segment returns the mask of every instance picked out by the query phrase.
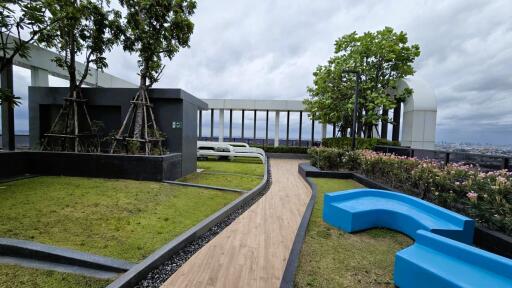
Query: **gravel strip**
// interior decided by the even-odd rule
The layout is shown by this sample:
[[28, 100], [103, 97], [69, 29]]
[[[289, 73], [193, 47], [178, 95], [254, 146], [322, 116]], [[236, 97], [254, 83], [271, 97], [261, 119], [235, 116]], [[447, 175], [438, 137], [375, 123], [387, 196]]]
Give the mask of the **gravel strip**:
[[254, 197], [251, 201], [244, 204], [238, 209], [230, 214], [220, 222], [212, 227], [199, 238], [189, 244], [175, 254], [167, 261], [147, 275], [146, 279], [142, 280], [135, 288], [140, 288], [159, 287], [177, 271], [182, 265], [211, 240], [227, 227], [261, 198], [268, 190], [270, 188], [272, 179], [270, 171], [270, 163], [268, 163], [268, 168], [269, 172], [268, 177], [268, 184], [265, 190], [264, 190]]

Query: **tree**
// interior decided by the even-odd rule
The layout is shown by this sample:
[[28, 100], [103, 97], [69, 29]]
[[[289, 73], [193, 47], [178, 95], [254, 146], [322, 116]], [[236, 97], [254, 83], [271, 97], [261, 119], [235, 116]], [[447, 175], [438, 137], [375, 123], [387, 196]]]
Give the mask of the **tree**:
[[[98, 139], [93, 130], [86, 106], [86, 100], [82, 95], [82, 87], [88, 75], [92, 64], [99, 70], [109, 67], [104, 54], [121, 40], [121, 12], [108, 8], [109, 2], [98, 0], [47, 0], [47, 5], [51, 20], [59, 19], [55, 24], [39, 35], [38, 42], [55, 51], [60, 55], [53, 59], [57, 66], [68, 71], [69, 87], [68, 95], [64, 99], [64, 103], [49, 132], [45, 134], [42, 149], [47, 150], [84, 152], [96, 152], [99, 147]], [[84, 66], [83, 71], [78, 71], [76, 62], [79, 55], [83, 57]]]
[[306, 109], [312, 113], [315, 120], [319, 120], [325, 123], [338, 123], [345, 131], [350, 125], [347, 121], [351, 122], [351, 112], [353, 108], [355, 83], [355, 74], [346, 72], [348, 70], [361, 72], [361, 79], [358, 120], [358, 136], [362, 133], [367, 137], [371, 137], [373, 129], [379, 121], [388, 122], [387, 111], [399, 105], [413, 93], [412, 89], [406, 89], [397, 94], [396, 89], [399, 80], [415, 74], [413, 63], [420, 54], [420, 47], [416, 44], [408, 45], [408, 38], [405, 32], [395, 32], [390, 26], [383, 29], [375, 32], [369, 32], [359, 35], [355, 32], [345, 35], [335, 41], [335, 55], [331, 57], [326, 65], [318, 67], [314, 74], [314, 87], [307, 87], [311, 98], [305, 100]]
[[41, 1], [15, 0], [5, 0], [0, 2], [0, 73], [2, 78], [0, 92], [0, 103], [2, 107], [2, 127], [4, 148], [11, 150], [15, 150], [14, 123], [14, 108], [20, 105], [20, 98], [14, 95], [12, 73], [14, 58], [19, 57], [25, 59], [30, 57], [30, 49], [29, 45], [34, 42], [37, 36], [43, 31], [49, 27], [50, 23], [45, 17], [45, 8]]
[[307, 88], [310, 98], [303, 100], [307, 111], [310, 112], [310, 117], [314, 115], [314, 119], [326, 124], [331, 123], [337, 126], [337, 134], [342, 137], [346, 136], [347, 130], [350, 126], [351, 122], [352, 112], [350, 102], [354, 94], [354, 90], [350, 90], [350, 85], [346, 85], [348, 75], [341, 73], [341, 70], [334, 69], [334, 65], [330, 62], [326, 65], [319, 65], [313, 74], [314, 78], [314, 88], [310, 87]]
[[125, 31], [123, 45], [125, 51], [138, 54], [138, 62], [140, 79], [138, 92], [132, 100], [130, 108], [123, 123], [114, 140], [111, 150], [113, 154], [118, 141], [123, 143], [126, 151], [132, 153], [143, 153], [147, 155], [155, 152], [163, 153], [162, 145], [163, 137], [156, 123], [149, 99], [148, 90], [154, 84], [158, 82], [164, 67], [162, 63], [162, 56], [171, 60], [181, 48], [189, 47], [190, 36], [193, 32], [194, 25], [190, 18], [194, 13], [196, 6], [195, 0], [157, 0], [153, 1], [137, 0], [120, 0], [121, 5], [127, 10], [124, 26]]

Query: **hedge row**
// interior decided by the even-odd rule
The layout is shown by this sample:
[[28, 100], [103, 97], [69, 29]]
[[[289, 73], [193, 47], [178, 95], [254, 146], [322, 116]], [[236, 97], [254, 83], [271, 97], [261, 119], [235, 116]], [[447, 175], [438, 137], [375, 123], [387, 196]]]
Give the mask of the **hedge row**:
[[272, 146], [252, 145], [251, 146], [260, 148], [264, 150], [265, 152], [270, 153], [284, 153], [303, 154], [307, 154], [309, 148], [305, 147], [299, 147], [291, 146], [285, 147], [287, 146], [280, 146], [276, 147]]
[[490, 172], [484, 172], [475, 167], [452, 163], [447, 165], [429, 160], [422, 160], [389, 154], [385, 154], [367, 150], [352, 151], [345, 149], [321, 148], [311, 148], [309, 151], [311, 164], [323, 170], [346, 170], [355, 171], [377, 181], [382, 182], [396, 189], [421, 198], [473, 218], [491, 229], [497, 230], [512, 236], [512, 173], [505, 170]]
[[[376, 145], [395, 146], [400, 146], [400, 143], [397, 141], [390, 141], [385, 139], [377, 138], [356, 138], [356, 149], [366, 149], [373, 150]], [[342, 137], [340, 138], [324, 138], [322, 141], [322, 146], [329, 148], [348, 149], [352, 147], [352, 139], [349, 137]]]

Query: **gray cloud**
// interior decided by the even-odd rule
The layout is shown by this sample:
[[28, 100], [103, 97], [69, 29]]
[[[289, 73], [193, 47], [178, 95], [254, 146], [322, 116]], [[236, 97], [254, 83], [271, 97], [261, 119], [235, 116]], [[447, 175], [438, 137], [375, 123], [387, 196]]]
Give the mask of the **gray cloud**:
[[[364, 1], [308, 1], [304, 0], [288, 1], [233, 1], [221, 0], [213, 1], [199, 0], [197, 13], [194, 17], [196, 28], [191, 41], [191, 48], [183, 50], [171, 61], [166, 61], [166, 68], [162, 80], [156, 87], [180, 87], [201, 98], [292, 99], [303, 99], [306, 95], [306, 87], [312, 83], [312, 73], [317, 65], [325, 63], [333, 53], [335, 39], [353, 31], [363, 32], [390, 26], [407, 32], [411, 43], [419, 43], [422, 53], [416, 64], [417, 76], [423, 78], [432, 85], [438, 98], [438, 140], [508, 143], [512, 143], [511, 136], [503, 137], [505, 132], [510, 134], [512, 123], [512, 79], [510, 72], [512, 65], [512, 24], [510, 17], [512, 2], [505, 0], [488, 1], [482, 0], [467, 1], [463, 0], [441, 1], [427, 0], [409, 1], [405, 0], [387, 1], [368, 0]], [[124, 53], [118, 48], [109, 54], [110, 72], [137, 84], [137, 56]]]

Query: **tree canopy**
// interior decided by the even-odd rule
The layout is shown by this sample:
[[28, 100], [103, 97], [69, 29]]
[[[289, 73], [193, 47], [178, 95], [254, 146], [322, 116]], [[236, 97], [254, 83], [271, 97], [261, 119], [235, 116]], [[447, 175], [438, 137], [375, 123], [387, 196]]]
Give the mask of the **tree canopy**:
[[346, 71], [359, 71], [361, 78], [358, 119], [359, 127], [364, 131], [366, 136], [370, 136], [373, 127], [380, 121], [388, 122], [387, 113], [381, 113], [393, 108], [398, 104], [406, 100], [412, 93], [412, 89], [405, 89], [398, 94], [394, 93], [399, 80], [415, 74], [413, 63], [420, 54], [420, 49], [417, 44], [409, 45], [407, 35], [404, 31], [396, 32], [389, 26], [375, 32], [367, 32], [361, 35], [354, 32], [337, 39], [335, 43], [335, 55], [331, 57], [325, 65], [319, 65], [313, 74], [314, 78], [313, 86], [307, 88], [310, 97], [304, 101], [306, 108], [314, 119], [324, 123], [336, 123], [343, 135], [351, 125], [355, 91], [355, 75]]
[[132, 100], [130, 108], [120, 129], [116, 134], [110, 153], [115, 153], [118, 140], [126, 152], [137, 154], [141, 152], [145, 154], [164, 153], [162, 142], [166, 139], [157, 126], [150, 102], [148, 88], [158, 81], [164, 67], [162, 62], [164, 57], [172, 59], [181, 48], [189, 47], [190, 36], [193, 32], [194, 25], [190, 18], [196, 9], [196, 2], [192, 0], [120, 0], [121, 5], [126, 8], [127, 12], [125, 16], [123, 46], [125, 51], [138, 54], [138, 62], [140, 79], [138, 92]]
[[[102, 70], [108, 66], [104, 54], [120, 41], [122, 33], [121, 18], [121, 12], [109, 8], [109, 1], [97, 0], [45, 0], [44, 3], [48, 10], [48, 18], [55, 23], [38, 36], [38, 42], [49, 48], [53, 48], [59, 55], [53, 59], [57, 66], [67, 71], [69, 76], [69, 85], [68, 96], [64, 98], [64, 103], [57, 117], [43, 140], [42, 149], [81, 152], [97, 152], [99, 148], [99, 142], [87, 110], [86, 103], [82, 96], [81, 88], [89, 74], [90, 69], [93, 64], [97, 70]], [[81, 55], [84, 65], [82, 71], [78, 71], [76, 62]]]
[[194, 25], [190, 18], [194, 13], [196, 6], [196, 0], [156, 0], [152, 1], [138, 0], [120, 0], [121, 5], [127, 9], [124, 26], [124, 35], [123, 48], [130, 53], [137, 53], [139, 57], [138, 63], [140, 70], [140, 75], [141, 83], [147, 84], [151, 86], [158, 81], [163, 68], [162, 59], [162, 55], [171, 60], [181, 48], [189, 47], [190, 36], [193, 33]]
[[[53, 59], [57, 66], [68, 71], [70, 83], [70, 93], [74, 93], [78, 89], [80, 89], [89, 74], [91, 64], [100, 70], [107, 68], [108, 64], [104, 54], [112, 49], [114, 45], [118, 44], [121, 38], [122, 29], [121, 24], [121, 12], [113, 9], [108, 8], [109, 1], [95, 0], [45, 0], [45, 5], [48, 9], [50, 20], [56, 23], [41, 33], [38, 38], [38, 42], [49, 48], [55, 49], [59, 56]], [[83, 71], [77, 71], [76, 62], [79, 55], [83, 55], [83, 62], [85, 66]]]
[[[42, 1], [11, 0], [0, 1], [0, 74], [12, 65], [13, 61], [16, 56], [26, 59], [30, 57], [30, 51], [29, 44], [35, 41], [36, 37], [43, 31], [48, 28], [51, 22], [45, 18], [46, 9]], [[6, 104], [12, 106], [19, 106], [19, 98], [14, 95], [11, 87], [3, 87], [0, 91], [0, 104]]]

